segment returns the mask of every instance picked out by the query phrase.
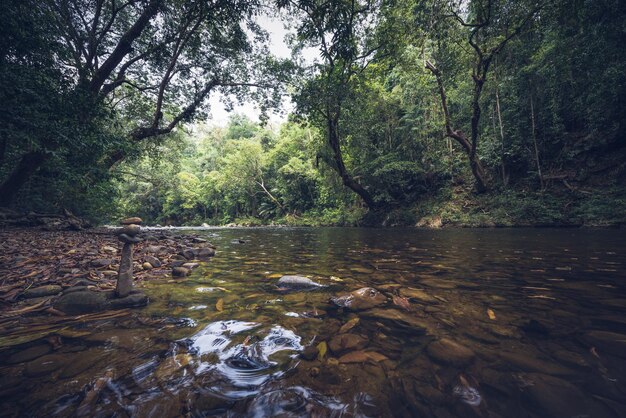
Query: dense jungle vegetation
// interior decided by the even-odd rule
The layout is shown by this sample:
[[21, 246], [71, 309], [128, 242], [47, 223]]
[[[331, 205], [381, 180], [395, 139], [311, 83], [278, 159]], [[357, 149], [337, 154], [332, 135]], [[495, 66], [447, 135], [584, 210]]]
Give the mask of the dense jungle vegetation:
[[[123, 215], [137, 215], [154, 224], [184, 224], [409, 225], [622, 225], [626, 220], [626, 70], [626, 4], [618, 0], [468, 0], [345, 0], [326, 2], [311, 0], [244, 1], [142, 0], [6, 0], [0, 20], [0, 205], [26, 211], [54, 212], [64, 209], [102, 223]], [[265, 115], [291, 99], [296, 108], [280, 126], [255, 121], [235, 113], [225, 127], [211, 125], [208, 98], [219, 91], [236, 100], [255, 100]], [[290, 24], [292, 59], [273, 58], [265, 31], [257, 24], [258, 16], [270, 13]], [[298, 55], [303, 48], [316, 48], [317, 60], [311, 64]]]

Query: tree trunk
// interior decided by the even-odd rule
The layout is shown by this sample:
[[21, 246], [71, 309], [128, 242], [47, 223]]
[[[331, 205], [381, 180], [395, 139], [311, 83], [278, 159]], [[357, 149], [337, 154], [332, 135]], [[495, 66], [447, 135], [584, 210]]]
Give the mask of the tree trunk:
[[475, 183], [477, 192], [480, 193], [487, 191], [489, 187], [485, 171], [477, 154], [477, 150], [479, 133], [479, 125], [481, 114], [480, 99], [484, 82], [483, 78], [476, 76], [474, 78], [475, 87], [472, 108], [471, 131], [471, 146], [469, 154], [470, 166], [475, 179]]
[[500, 134], [501, 142], [501, 164], [502, 178], [504, 186], [508, 186], [509, 177], [506, 170], [505, 159], [505, 140], [503, 123], [502, 119], [498, 88], [497, 79], [497, 68], [494, 72], [495, 92], [496, 105], [496, 109], [498, 118]]
[[375, 210], [378, 206], [368, 191], [363, 186], [353, 179], [347, 171], [344, 163], [340, 147], [340, 143], [338, 131], [338, 122], [337, 118], [328, 118], [328, 140], [333, 152], [335, 167], [342, 180], [343, 184], [360, 196], [369, 209]]
[[32, 151], [22, 156], [23, 157], [10, 175], [0, 186], [0, 206], [9, 206], [13, 203], [19, 191], [26, 182], [41, 166], [47, 159], [47, 154], [41, 151]]
[[461, 145], [469, 160], [471, 170], [475, 180], [477, 193], [481, 193], [488, 190], [488, 183], [486, 174], [479, 157], [476, 154], [478, 138], [478, 130], [481, 111], [479, 101], [484, 81], [476, 76], [474, 79], [475, 83], [474, 98], [472, 103], [471, 140], [469, 140], [464, 132], [453, 128], [450, 114], [448, 109], [446, 92], [442, 81], [441, 71], [430, 62], [426, 61], [426, 68], [430, 70], [436, 78], [445, 120], [446, 136], [454, 139]]
[[534, 147], [535, 160], [541, 189], [542, 191], [544, 188], [544, 182], [540, 163], [538, 147], [536, 135], [535, 116], [533, 100], [532, 92], [530, 98], [531, 121], [532, 135]]

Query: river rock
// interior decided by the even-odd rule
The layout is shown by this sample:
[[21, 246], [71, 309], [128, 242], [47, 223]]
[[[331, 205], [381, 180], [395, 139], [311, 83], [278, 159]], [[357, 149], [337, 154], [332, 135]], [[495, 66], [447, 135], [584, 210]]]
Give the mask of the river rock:
[[99, 259], [95, 259], [90, 262], [90, 266], [92, 267], [99, 268], [107, 267], [114, 263], [112, 259], [101, 258]]
[[112, 298], [109, 302], [109, 307], [113, 309], [120, 309], [134, 307], [140, 307], [148, 305], [148, 297], [143, 293], [139, 292], [135, 292], [125, 297], [119, 298]]
[[539, 373], [530, 373], [525, 378], [532, 383], [525, 387], [523, 396], [528, 403], [542, 416], [559, 417], [575, 417], [594, 416], [589, 409], [586, 396], [583, 392], [574, 385], [565, 380]]
[[315, 345], [310, 345], [312, 346], [307, 346], [304, 350], [299, 353], [299, 357], [305, 360], [311, 361], [317, 358], [319, 353], [319, 348]]
[[[144, 252], [147, 253], [153, 253], [157, 254], [161, 252], [165, 249], [165, 247], [158, 245], [152, 245], [145, 247]], [[151, 262], [149, 258], [148, 257], [156, 258], [151, 256], [147, 256], [145, 257], [146, 261]], [[157, 267], [154, 263], [153, 266]]]
[[506, 363], [516, 369], [529, 372], [539, 372], [557, 376], [571, 376], [575, 374], [572, 370], [555, 363], [538, 359], [530, 353], [518, 352], [513, 353], [507, 352], [499, 352], [497, 356]]
[[57, 285], [44, 285], [46, 286], [41, 286], [33, 288], [28, 289], [22, 294], [26, 298], [33, 298], [49, 296], [56, 295], [62, 291], [62, 287]]
[[21, 363], [33, 360], [47, 354], [51, 351], [51, 347], [47, 344], [43, 344], [27, 348], [16, 353], [8, 357], [7, 363], [12, 364]]
[[605, 352], [619, 357], [626, 358], [626, 335], [607, 331], [590, 331], [583, 336], [583, 340], [588, 344], [597, 348], [600, 353]]
[[411, 315], [395, 309], [381, 309], [377, 308], [362, 313], [361, 316], [390, 321], [394, 323], [394, 324], [411, 331], [411, 333], [420, 334], [425, 334], [428, 329], [427, 323]]
[[62, 367], [67, 364], [70, 360], [69, 356], [65, 356], [57, 354], [51, 354], [40, 357], [26, 364], [24, 371], [25, 376], [34, 377], [44, 375], [52, 372]]
[[105, 353], [102, 349], [94, 348], [95, 349], [86, 350], [76, 354], [72, 355], [72, 361], [64, 367], [60, 374], [60, 378], [70, 378], [78, 375], [96, 365], [102, 358]]
[[387, 298], [375, 289], [370, 287], [366, 287], [354, 291], [346, 295], [331, 298], [331, 302], [340, 307], [347, 308], [353, 310], [363, 310], [370, 309], [383, 304], [387, 302]]
[[138, 243], [142, 241], [142, 239], [138, 237], [132, 237], [126, 234], [122, 233], [123, 234], [118, 235], [118, 238], [121, 242], [130, 244], [134, 244]]
[[182, 267], [186, 268], [190, 270], [192, 270], [198, 267], [199, 267], [200, 264], [199, 263], [190, 262], [182, 264]]
[[438, 303], [438, 300], [424, 291], [419, 289], [409, 288], [402, 288], [399, 292], [401, 296], [418, 301], [418, 302], [429, 303], [429, 304], [434, 303]]
[[190, 274], [190, 270], [184, 267], [174, 267], [172, 270], [172, 275], [175, 277], [185, 277], [189, 275]]
[[82, 314], [101, 311], [107, 308], [107, 301], [105, 296], [102, 292], [84, 291], [78, 291], [62, 295], [62, 296], [53, 303], [54, 308], [70, 315]]
[[422, 284], [429, 287], [441, 289], [454, 289], [459, 285], [456, 283], [448, 280], [440, 279], [424, 279], [420, 281], [420, 284]]
[[124, 226], [119, 230], [120, 235], [121, 234], [125, 234], [131, 237], [135, 236], [141, 232], [141, 228], [139, 225], [135, 224], [129, 224]]
[[458, 343], [447, 338], [442, 338], [429, 344], [427, 348], [427, 352], [431, 358], [440, 363], [446, 364], [458, 367], [463, 367], [468, 365], [475, 359], [475, 353], [470, 349]]
[[150, 264], [151, 264], [152, 267], [157, 268], [161, 267], [162, 264], [160, 260], [153, 256], [147, 255], [145, 256], [144, 257], [144, 261]]
[[139, 226], [142, 222], [142, 219], [138, 217], [130, 217], [121, 221], [120, 223], [123, 225], [138, 224]]
[[350, 350], [361, 350], [367, 345], [368, 341], [364, 338], [358, 335], [346, 333], [347, 334], [341, 334], [334, 337], [329, 341], [329, 347], [333, 353], [338, 354]]
[[342, 356], [338, 359], [339, 363], [347, 364], [354, 363], [362, 363], [370, 361], [375, 363], [389, 359], [387, 357], [377, 352], [369, 351], [371, 352], [361, 351], [355, 351], [346, 354]]
[[215, 249], [210, 247], [206, 247], [202, 248], [194, 248], [193, 250], [194, 258], [198, 258], [200, 259], [212, 257], [215, 255]]
[[323, 286], [304, 276], [292, 275], [284, 275], [278, 280], [277, 285], [279, 287], [289, 289], [301, 289], [321, 287]]

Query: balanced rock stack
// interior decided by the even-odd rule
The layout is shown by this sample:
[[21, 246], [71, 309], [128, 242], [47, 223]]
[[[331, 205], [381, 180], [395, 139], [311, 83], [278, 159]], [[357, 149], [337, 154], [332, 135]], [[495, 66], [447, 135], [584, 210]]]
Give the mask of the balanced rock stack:
[[133, 245], [143, 240], [137, 236], [141, 230], [140, 225], [142, 221], [139, 217], [131, 217], [124, 220], [120, 223], [124, 226], [118, 232], [118, 238], [123, 244], [122, 252], [118, 275], [116, 290], [116, 296], [121, 298], [127, 296], [131, 293], [133, 286]]

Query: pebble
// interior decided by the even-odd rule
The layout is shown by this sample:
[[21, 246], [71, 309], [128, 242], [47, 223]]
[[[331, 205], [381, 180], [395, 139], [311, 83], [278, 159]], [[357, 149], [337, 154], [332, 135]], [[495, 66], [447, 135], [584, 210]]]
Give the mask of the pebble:
[[162, 264], [160, 260], [154, 256], [146, 255], [144, 258], [145, 262], [150, 263], [154, 268], [158, 268], [161, 267]]

